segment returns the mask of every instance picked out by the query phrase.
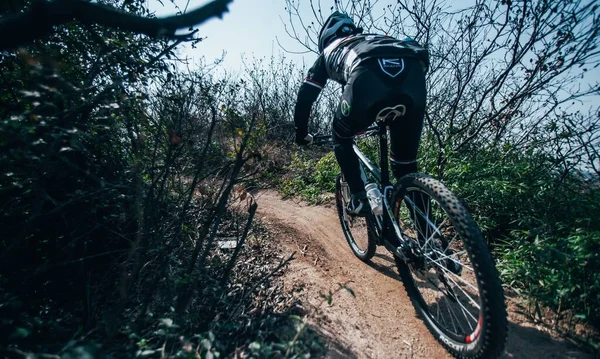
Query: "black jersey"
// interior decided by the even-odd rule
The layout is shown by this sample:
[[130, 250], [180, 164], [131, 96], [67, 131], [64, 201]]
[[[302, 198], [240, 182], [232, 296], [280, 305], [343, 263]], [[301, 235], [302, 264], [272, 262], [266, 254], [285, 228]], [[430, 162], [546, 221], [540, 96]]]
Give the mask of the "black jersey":
[[346, 83], [353, 69], [365, 60], [373, 58], [415, 58], [421, 61], [426, 68], [429, 66], [429, 60], [428, 51], [414, 40], [410, 39], [400, 40], [387, 36], [372, 34], [358, 34], [343, 38], [337, 39], [327, 46], [311, 68], [306, 79], [305, 83], [322, 88], [327, 80], [331, 79], [342, 84]]
[[295, 127], [299, 133], [307, 133], [309, 114], [313, 104], [328, 79], [334, 80], [345, 86], [353, 70], [362, 62], [369, 59], [378, 58], [383, 59], [414, 58], [420, 60], [426, 71], [429, 66], [429, 58], [428, 51], [417, 42], [409, 38], [400, 40], [387, 36], [372, 34], [357, 34], [335, 40], [327, 46], [310, 69], [306, 78], [300, 88], [294, 114]]

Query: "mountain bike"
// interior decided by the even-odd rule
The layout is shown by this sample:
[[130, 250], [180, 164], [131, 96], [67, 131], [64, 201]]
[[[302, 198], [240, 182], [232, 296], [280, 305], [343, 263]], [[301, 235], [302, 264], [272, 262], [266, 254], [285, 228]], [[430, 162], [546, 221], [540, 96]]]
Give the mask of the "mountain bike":
[[[394, 186], [390, 180], [387, 132], [390, 123], [403, 115], [402, 105], [381, 110], [376, 118], [375, 124], [358, 136], [364, 137], [375, 136], [379, 138], [379, 166], [375, 166], [355, 142], [353, 148], [363, 167], [369, 173], [374, 184], [369, 185], [368, 195], [372, 214], [361, 217], [346, 213], [346, 205], [350, 200], [350, 191], [342, 172], [336, 178], [336, 205], [343, 233], [353, 253], [361, 260], [367, 262], [372, 258], [378, 246], [383, 246], [392, 253], [403, 284], [417, 312], [436, 339], [453, 355], [460, 358], [495, 358], [503, 352], [507, 334], [507, 315], [502, 285], [489, 250], [478, 227], [465, 207], [453, 193], [437, 179], [421, 173], [415, 173], [404, 176]], [[330, 144], [330, 136], [314, 136], [314, 144]]]

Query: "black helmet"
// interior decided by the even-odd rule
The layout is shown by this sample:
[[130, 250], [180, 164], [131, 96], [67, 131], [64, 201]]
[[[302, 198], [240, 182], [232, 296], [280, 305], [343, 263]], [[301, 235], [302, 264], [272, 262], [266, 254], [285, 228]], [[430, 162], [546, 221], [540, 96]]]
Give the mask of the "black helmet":
[[318, 43], [319, 52], [323, 52], [324, 48], [336, 37], [342, 35], [346, 36], [359, 31], [351, 18], [347, 14], [336, 11], [330, 15], [325, 22], [319, 34]]

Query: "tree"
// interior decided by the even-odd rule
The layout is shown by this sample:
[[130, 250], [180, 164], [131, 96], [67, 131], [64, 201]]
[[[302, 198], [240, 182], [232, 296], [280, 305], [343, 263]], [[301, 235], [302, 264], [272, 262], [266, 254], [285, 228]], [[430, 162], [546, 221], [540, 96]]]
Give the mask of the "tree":
[[598, 98], [600, 87], [597, 76], [600, 71], [600, 6], [593, 1], [569, 0], [499, 1], [473, 0], [466, 6], [438, 0], [360, 1], [336, 0], [331, 8], [321, 9], [321, 2], [287, 0], [285, 25], [289, 36], [296, 40], [303, 51], [316, 52], [317, 33], [329, 12], [335, 9], [349, 13], [366, 32], [378, 32], [401, 38], [407, 35], [429, 48], [431, 64], [427, 77], [429, 91], [425, 130], [422, 139], [420, 162], [423, 171], [433, 173], [442, 179], [465, 201], [494, 249], [506, 283], [513, 283], [536, 300], [548, 304], [557, 311], [557, 324], [566, 309], [600, 328], [600, 293], [597, 276], [590, 275], [600, 270], [600, 263], [597, 259], [600, 207], [600, 135]]
[[[46, 340], [44, 328], [55, 326], [63, 334], [76, 327], [94, 326], [102, 319], [108, 334], [113, 335], [129, 305], [146, 309], [158, 289], [147, 280], [165, 280], [167, 268], [179, 253], [194, 271], [212, 250], [209, 231], [217, 228], [226, 214], [232, 189], [253, 157], [247, 156], [242, 146], [231, 144], [233, 131], [223, 125], [217, 142], [212, 135], [225, 116], [218, 109], [218, 101], [231, 100], [233, 86], [196, 74], [181, 77], [175, 70], [178, 59], [174, 48], [183, 41], [198, 42], [202, 39], [164, 37], [157, 39], [91, 23], [66, 22], [57, 26], [43, 38], [17, 50], [3, 51], [0, 63], [3, 73], [0, 83], [7, 90], [0, 94], [0, 203], [0, 249], [0, 308], [3, 324], [0, 333], [2, 341], [25, 338], [39, 348], [65, 340], [62, 336]], [[149, 15], [143, 1], [109, 1], [141, 17]], [[188, 257], [188, 251], [177, 252], [183, 245], [192, 247], [190, 240], [194, 241], [201, 255], [199, 265]], [[215, 196], [197, 197], [197, 191], [209, 177], [214, 186]], [[240, 123], [252, 122], [251, 104], [240, 104]], [[69, 5], [75, 2], [58, 1], [37, 6]], [[243, 144], [252, 131], [250, 124], [244, 131]], [[183, 281], [189, 273], [176, 272], [174, 276]], [[38, 318], [44, 307], [53, 314]], [[16, 14], [16, 18], [27, 18], [27, 11]], [[28, 328], [25, 334], [19, 334], [19, 328]], [[25, 308], [14, 312], [13, 307]], [[199, 227], [205, 232], [192, 230]]]
[[[455, 8], [444, 2], [415, 0], [387, 2], [377, 1], [336, 1], [332, 7], [349, 13], [366, 32], [371, 31], [397, 36], [406, 34], [429, 48], [431, 55], [431, 67], [427, 78], [429, 86], [429, 103], [426, 119], [432, 136], [426, 139], [427, 145], [437, 147], [436, 164], [437, 174], [442, 177], [449, 157], [481, 145], [494, 146], [509, 151], [522, 151], [536, 141], [542, 141], [540, 130], [553, 119], [560, 122], [564, 111], [575, 111], [581, 101], [591, 95], [599, 95], [600, 85], [591, 74], [600, 62], [598, 7], [594, 2], [574, 1], [511, 1], [493, 2], [478, 0], [464, 8]], [[325, 16], [319, 2], [309, 1], [310, 9], [302, 8], [300, 1], [286, 0], [286, 9], [289, 16], [284, 22], [289, 35], [306, 50], [315, 51], [315, 39]]]

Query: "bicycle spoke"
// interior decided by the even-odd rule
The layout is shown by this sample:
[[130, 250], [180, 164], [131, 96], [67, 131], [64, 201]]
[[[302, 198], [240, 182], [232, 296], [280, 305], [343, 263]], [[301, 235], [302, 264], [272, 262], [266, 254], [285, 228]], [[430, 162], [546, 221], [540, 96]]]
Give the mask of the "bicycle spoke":
[[[424, 244], [423, 245], [422, 249], [426, 248], [428, 244], [433, 238], [435, 234], [437, 231], [436, 230], [438, 229], [435, 223], [434, 222], [432, 226], [434, 230], [432, 232], [431, 236], [427, 236], [427, 238]], [[426, 228], [428, 228], [430, 227], [430, 223], [433, 223], [428, 219], [430, 218], [428, 213], [427, 213], [425, 218], [424, 218], [426, 221]], [[428, 212], [429, 212], [429, 208], [428, 207]]]
[[[464, 250], [459, 252], [454, 252], [453, 254], [458, 259], [450, 258], [450, 259], [460, 264], [465, 268], [466, 268], [472, 272], [475, 270], [471, 267], [467, 266], [460, 262], [458, 255], [467, 252]], [[451, 249], [451, 247], [453, 243], [459, 235], [455, 234], [446, 247], [443, 253], [441, 253], [442, 255], [446, 256], [446, 252]], [[440, 252], [436, 250], [435, 249], [433, 250], [437, 252], [436, 253], [440, 254]]]
[[[426, 212], [425, 217], [426, 220], [430, 218], [429, 213], [430, 207], [428, 204], [424, 203], [424, 197], [425, 196], [421, 195], [421, 203], [424, 209], [425, 208], [426, 208]], [[428, 231], [429, 227], [427, 222], [426, 225], [426, 229], [425, 233], [427, 238], [426, 242], [424, 245], [425, 247], [431, 238], [432, 238], [435, 231], [433, 232], [431, 236], [428, 235]]]
[[[405, 283], [418, 300], [412, 301], [426, 317], [429, 329], [437, 336], [456, 341], [456, 346], [450, 345], [447, 349], [457, 356], [497, 357], [502, 349], [502, 341], [505, 335], [506, 312], [502, 310], [502, 288], [496, 284], [497, 279], [490, 269], [493, 265], [486, 253], [487, 249], [480, 231], [458, 198], [436, 179], [416, 174], [405, 178], [400, 184], [400, 190], [394, 199], [397, 220], [403, 235], [416, 244], [407, 247], [405, 260], [409, 266], [399, 270], [402, 277], [413, 277]], [[484, 316], [489, 316], [491, 324], [485, 330], [478, 326]], [[496, 347], [482, 351], [475, 343], [495, 343]]]
[[414, 221], [415, 228], [417, 232], [417, 238], [419, 233], [420, 234], [424, 237], [426, 237], [422, 232], [418, 220], [416, 220], [417, 216], [416, 215], [416, 206], [414, 202], [407, 197], [406, 199], [409, 203], [410, 202], [412, 208]]
[[[460, 307], [464, 317], [465, 317], [466, 321], [470, 328], [471, 332], [474, 330], [473, 326], [472, 326], [470, 321], [468, 320], [467, 315], [468, 313], [470, 316], [470, 312], [466, 311], [466, 309], [461, 305]], [[475, 321], [477, 321], [476, 319]], [[462, 330], [462, 327], [461, 328]]]
[[[336, 196], [336, 204], [341, 222], [342, 229], [345, 237], [351, 249], [358, 258], [364, 261], [368, 261], [375, 253], [375, 241], [372, 236], [376, 236], [375, 232], [371, 233], [369, 221], [368, 217], [357, 217], [348, 215], [346, 208], [347, 203], [344, 197], [347, 190], [346, 184], [342, 182], [338, 182]], [[339, 176], [337, 181], [340, 181]]]
[[[467, 253], [466, 250], [465, 250], [458, 252], [453, 253], [449, 255], [445, 254], [445, 253], [433, 248], [430, 249], [437, 254], [441, 255], [443, 257], [438, 257], [434, 262], [436, 263], [445, 259], [453, 259], [452, 257], [453, 255], [457, 255]], [[454, 260], [459, 263], [461, 262]]]
[[[453, 328], [454, 326], [454, 331], [457, 332], [456, 324], [455, 323], [453, 314], [454, 314], [450, 304], [446, 296], [441, 297], [445, 300], [447, 305], [446, 306], [448, 310], [449, 315], [452, 322]], [[460, 327], [460, 322], [459, 325]], [[457, 321], [458, 323], [458, 320]]]
[[[417, 218], [417, 215], [421, 215], [428, 225], [424, 237], [427, 238], [425, 243], [421, 248], [424, 250], [432, 239], [436, 233], [443, 237], [440, 228], [437, 223], [431, 221], [429, 217], [430, 209], [431, 206], [427, 206], [426, 213], [423, 213], [413, 200], [407, 199], [412, 208], [413, 212], [413, 218]], [[435, 252], [444, 256], [436, 260], [425, 254], [423, 255], [432, 263], [441, 268], [445, 275], [447, 273], [457, 278], [473, 290], [477, 291], [477, 288], [467, 281], [451, 272], [440, 263], [441, 260], [448, 258], [462, 265], [463, 264], [456, 260], [449, 255], [447, 255], [432, 247], [429, 247]], [[480, 307], [476, 301], [453, 279], [447, 276], [445, 276], [454, 283], [454, 285], [460, 289], [470, 301], [475, 306], [480, 310]], [[414, 222], [417, 231], [423, 236], [423, 231], [421, 230], [417, 219]], [[431, 236], [425, 236], [429, 233], [429, 229], [433, 230]], [[474, 271], [470, 266], [462, 266], [466, 268], [474, 272]], [[452, 238], [451, 243], [459, 236], [457, 234]], [[467, 253], [463, 250], [457, 254]]]
[[[439, 322], [440, 315], [440, 311], [441, 311], [439, 302], [434, 303], [436, 304], [437, 311], [436, 312], [436, 320], [437, 318]], [[447, 324], [446, 320], [444, 316], [441, 316], [442, 319], [445, 325]]]
[[[451, 288], [445, 288], [445, 289], [435, 282], [426, 273], [427, 281], [436, 290], [443, 294], [441, 300], [445, 301], [449, 317], [450, 317], [451, 323], [454, 328], [455, 333], [459, 333], [457, 330], [457, 324], [461, 331], [460, 333], [468, 333], [460, 322], [462, 321], [454, 309], [453, 306], [448, 300], [447, 296], [450, 295], [455, 300], [459, 307], [461, 312], [471, 331], [474, 330], [470, 318], [471, 318], [473, 322], [477, 322], [477, 320], [465, 306], [463, 305], [458, 297]], [[448, 324], [446, 317], [441, 311], [439, 302], [436, 302], [436, 320], [440, 321], [440, 317], [446, 327]], [[453, 281], [455, 285], [461, 290], [463, 289]], [[466, 293], [464, 294], [472, 300]], [[448, 290], [448, 294], [444, 293]]]
[[473, 272], [474, 272], [474, 269], [469, 266], [466, 265], [459, 260], [452, 258], [452, 255], [456, 255], [467, 253], [466, 250], [459, 252], [454, 253], [451, 255], [447, 255], [443, 253], [436, 249], [432, 248], [432, 251], [443, 256], [444, 257], [438, 257], [437, 259], [433, 260], [432, 259], [432, 263], [439, 265], [443, 265], [443, 264], [439, 263], [445, 259], [449, 259], [458, 264], [463, 268], [465, 268]]
[[[444, 237], [440, 230], [437, 224], [432, 222], [429, 215], [429, 208], [432, 206], [427, 206], [427, 214], [423, 213], [416, 205], [415, 202], [407, 198], [405, 198], [411, 205], [413, 212], [413, 218], [415, 218], [414, 222], [418, 233], [419, 233], [425, 238], [426, 238], [425, 242], [421, 248], [425, 248], [426, 246], [436, 233], [443, 237]], [[419, 221], [415, 219], [417, 218], [417, 212], [426, 222], [426, 230], [424, 235], [423, 232], [420, 228]], [[431, 227], [433, 230], [431, 236], [428, 235], [428, 229]]]
[[[472, 315], [470, 311], [466, 308], [464, 306], [458, 299], [457, 301], [458, 305], [462, 308], [464, 312], [465, 312], [474, 320], [472, 321], [476, 322], [479, 320], [474, 316]], [[467, 320], [468, 322], [468, 318], [466, 318]]]
[[445, 267], [440, 264], [435, 262], [431, 257], [425, 254], [424, 255], [425, 257], [429, 259], [431, 263], [433, 263], [439, 268], [443, 270], [444, 272], [449, 274], [457, 278], [463, 282], [472, 289], [476, 291], [478, 291], [478, 289], [470, 283], [465, 280], [459, 276], [455, 274], [449, 270]]
[[[471, 302], [478, 310], [481, 310], [480, 305], [455, 281], [450, 277], [448, 276], [443, 276], [448, 279], [449, 279], [454, 283], [456, 287], [460, 289]], [[438, 265], [444, 272], [453, 275], [462, 280], [461, 278], [455, 275], [444, 267]], [[466, 284], [470, 287], [477, 291], [477, 289], [469, 283], [463, 280], [464, 283]]]
[[[444, 277], [450, 279], [455, 286], [460, 289], [463, 293], [471, 302], [478, 310], [480, 310], [480, 306], [478, 302], [474, 300], [468, 292], [463, 289], [463, 287], [458, 284], [455, 280], [448, 276]], [[463, 282], [469, 286], [469, 287], [477, 289], [469, 283], [465, 281]], [[451, 272], [444, 268], [445, 269], [445, 273], [452, 274]], [[461, 278], [459, 277], [457, 276], [457, 278]]]
[[[436, 318], [439, 322], [440, 316], [443, 321], [446, 326], [448, 324], [447, 323], [445, 315], [439, 315], [443, 313], [439, 313], [441, 312], [440, 305], [439, 301], [436, 301], [437, 313]], [[444, 289], [437, 284], [433, 282], [430, 278], [427, 278], [427, 281], [438, 291], [443, 293]], [[448, 302], [446, 306], [449, 312], [451, 321], [456, 331], [456, 325], [454, 324], [454, 320], [451, 313], [450, 312], [451, 308]], [[441, 297], [443, 298], [447, 301], [446, 295], [445, 294]]]
[[464, 332], [464, 330], [462, 326], [458, 317], [452, 308], [452, 306], [449, 302], [447, 297], [445, 295], [443, 298], [446, 302], [450, 316], [452, 320], [455, 331], [455, 333], [458, 333], [456, 326], [454, 323], [454, 318], [456, 318], [456, 322], [459, 325], [461, 332]]
[[456, 238], [460, 236], [457, 234], [456, 233], [450, 241], [449, 241], [447, 246], [446, 249], [449, 249]]
[[[449, 316], [451, 320], [452, 324], [455, 333], [459, 333], [457, 330], [456, 323], [460, 327], [461, 333], [468, 333], [463, 329], [465, 328], [461, 325], [461, 321], [453, 308], [453, 306], [448, 300], [447, 295], [443, 295], [442, 298], [445, 301]], [[466, 308], [462, 306], [455, 293], [450, 293], [457, 302], [458, 303], [462, 313], [466, 320], [469, 326], [473, 331], [473, 328], [469, 320], [469, 319], [465, 313]], [[440, 318], [439, 302], [436, 302], [436, 305], [438, 308], [436, 319]], [[444, 316], [442, 314], [441, 318], [445, 325], [447, 325], [447, 322]], [[443, 289], [436, 285], [435, 288], [439, 291], [443, 293]]]

